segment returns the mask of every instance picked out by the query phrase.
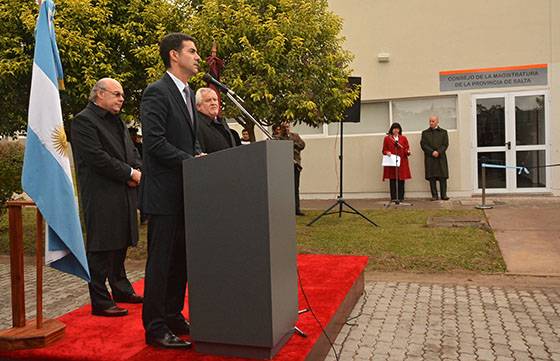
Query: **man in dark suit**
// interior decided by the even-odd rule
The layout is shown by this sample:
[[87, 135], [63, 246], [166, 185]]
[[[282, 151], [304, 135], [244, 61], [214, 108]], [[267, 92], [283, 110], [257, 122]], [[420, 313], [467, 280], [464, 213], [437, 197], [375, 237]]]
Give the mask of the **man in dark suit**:
[[284, 121], [278, 126], [273, 124], [273, 132], [275, 139], [284, 140], [289, 140], [293, 141], [294, 167], [295, 202], [295, 214], [299, 216], [304, 216], [305, 214], [301, 211], [300, 206], [299, 188], [301, 172], [303, 168], [301, 164], [301, 153], [305, 147], [305, 143], [298, 133], [292, 132], [291, 129], [290, 122]]
[[183, 188], [182, 161], [202, 154], [196, 139], [197, 123], [194, 96], [188, 85], [188, 80], [198, 72], [200, 58], [193, 38], [183, 33], [170, 33], [163, 38], [159, 46], [160, 54], [167, 71], [161, 79], [151, 84], [145, 89], [141, 103], [141, 120], [143, 137], [144, 165], [140, 196], [140, 205], [143, 212], [148, 215], [148, 257], [146, 267], [144, 301], [142, 317], [147, 344], [159, 347], [172, 348], [189, 348], [191, 344], [182, 340], [176, 335], [189, 334], [189, 325], [182, 314], [187, 279], [185, 233], [183, 207]]
[[219, 117], [219, 103], [217, 94], [212, 88], [199, 88], [196, 93], [196, 100], [197, 118], [199, 121], [197, 132], [197, 138], [202, 149], [206, 153], [211, 153], [236, 146], [234, 137], [227, 123], [223, 118]]
[[[142, 303], [142, 297], [135, 294], [125, 272], [124, 263], [128, 246], [137, 244], [138, 238], [138, 230], [136, 210], [137, 198], [136, 188], [140, 182], [141, 174], [140, 170], [141, 162], [124, 123], [118, 116], [124, 100], [124, 94], [121, 86], [115, 79], [105, 78], [98, 81], [91, 91], [89, 102], [85, 109], [74, 118], [71, 125], [71, 138], [83, 213], [86, 225], [87, 241], [87, 255], [91, 278], [89, 289], [93, 315], [104, 316], [125, 316], [128, 310], [116, 306], [115, 302]], [[107, 278], [111, 287], [112, 298], [107, 289], [105, 283]]]
[[439, 119], [436, 115], [429, 118], [429, 128], [423, 131], [421, 137], [421, 147], [424, 153], [425, 167], [425, 179], [429, 181], [432, 196], [431, 201], [438, 201], [438, 195], [436, 183], [439, 179], [441, 200], [448, 200], [447, 191], [448, 166], [446, 152], [449, 145], [448, 132], [439, 126]]

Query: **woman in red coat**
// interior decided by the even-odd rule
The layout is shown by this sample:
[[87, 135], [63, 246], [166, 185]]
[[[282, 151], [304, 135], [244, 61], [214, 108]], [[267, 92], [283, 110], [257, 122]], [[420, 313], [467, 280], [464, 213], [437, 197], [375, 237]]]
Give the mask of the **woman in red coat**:
[[402, 133], [402, 128], [399, 123], [394, 122], [391, 126], [387, 135], [384, 139], [382, 153], [385, 155], [390, 155], [395, 154], [399, 156], [400, 160], [398, 176], [398, 195], [397, 192], [397, 176], [396, 167], [384, 167], [383, 180], [388, 179], [390, 180], [390, 192], [392, 201], [401, 201], [404, 199], [405, 187], [405, 180], [411, 178], [408, 159], [411, 154], [407, 138]]

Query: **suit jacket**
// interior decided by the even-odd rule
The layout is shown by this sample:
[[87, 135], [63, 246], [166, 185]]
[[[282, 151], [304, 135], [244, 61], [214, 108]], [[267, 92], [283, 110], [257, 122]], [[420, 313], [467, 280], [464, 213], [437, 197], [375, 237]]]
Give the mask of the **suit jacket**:
[[293, 149], [294, 159], [295, 164], [301, 171], [303, 168], [301, 165], [301, 151], [306, 147], [305, 141], [301, 138], [299, 134], [294, 132], [290, 132], [285, 135], [281, 134], [274, 138], [282, 140], [292, 140], [294, 145]]
[[[448, 166], [446, 154], [446, 151], [449, 145], [448, 134], [446, 130], [439, 127], [435, 128], [436, 129], [428, 128], [422, 132], [421, 141], [421, 147], [424, 153], [425, 167], [425, 178], [427, 179], [439, 177], [440, 178], [448, 178]], [[439, 157], [436, 158], [432, 156], [433, 151], [438, 151]]]
[[138, 154], [131, 140], [129, 133], [120, 118], [97, 106], [92, 102], [71, 121], [71, 139], [82, 209], [86, 226], [88, 251], [97, 251], [118, 250], [137, 243], [138, 239], [137, 210], [137, 189], [128, 187], [127, 183], [131, 175], [131, 168], [141, 168], [141, 162]]
[[[398, 141], [398, 146], [395, 146], [394, 138], [390, 135], [388, 135], [384, 138], [382, 154], [386, 155], [389, 153], [398, 155], [401, 160], [399, 166], [399, 180], [405, 180], [411, 178], [411, 174], [409, 166], [408, 155], [410, 150], [409, 143], [406, 136], [400, 135]], [[396, 167], [384, 167], [383, 180], [388, 179], [396, 179]]]
[[193, 91], [189, 100], [192, 105], [194, 119], [190, 118], [184, 99], [171, 77], [166, 73], [161, 79], [151, 84], [145, 89], [140, 106], [140, 119], [142, 124], [143, 144], [143, 173], [140, 191], [140, 208], [145, 214], [162, 215], [173, 215], [183, 212], [183, 190], [182, 161], [200, 153], [200, 147], [196, 139], [197, 123]]
[[234, 137], [227, 123], [224, 119], [218, 117], [218, 124], [211, 118], [202, 113], [197, 112], [197, 119], [199, 122], [197, 129], [197, 138], [203, 152], [207, 153], [211, 153], [236, 146]]

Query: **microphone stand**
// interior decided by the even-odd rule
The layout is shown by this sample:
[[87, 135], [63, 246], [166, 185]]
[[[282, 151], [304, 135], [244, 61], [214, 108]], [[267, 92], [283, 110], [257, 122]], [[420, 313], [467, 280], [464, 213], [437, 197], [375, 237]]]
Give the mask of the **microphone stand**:
[[[367, 221], [376, 227], [380, 226], [377, 224], [355, 208], [348, 204], [344, 198], [343, 193], [343, 142], [344, 138], [343, 125], [343, 121], [342, 118], [339, 122], [340, 136], [340, 149], [339, 158], [340, 162], [339, 193], [335, 203], [333, 204], [314, 219], [306, 225], [311, 226], [317, 221], [321, 218], [326, 215], [334, 214], [338, 213], [339, 219], [342, 215], [342, 213], [346, 213], [355, 214], [360, 216]], [[350, 209], [351, 211], [344, 210], [343, 207], [344, 205]], [[338, 211], [331, 211], [334, 207], [338, 207]]]
[[273, 139], [273, 138], [269, 131], [258, 121], [241, 105], [240, 101], [244, 103], [243, 99], [236, 95], [232, 95], [230, 91], [225, 91], [225, 92], [228, 97], [248, 119], [250, 119], [252, 123], [258, 127], [267, 137], [269, 139]]

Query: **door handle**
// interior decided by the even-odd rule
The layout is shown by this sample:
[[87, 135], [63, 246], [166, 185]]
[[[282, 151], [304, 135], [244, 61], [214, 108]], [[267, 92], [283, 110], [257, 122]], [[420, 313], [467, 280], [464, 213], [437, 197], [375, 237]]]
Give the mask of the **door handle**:
[[506, 142], [504, 145], [506, 145], [508, 150], [511, 150], [511, 141]]

